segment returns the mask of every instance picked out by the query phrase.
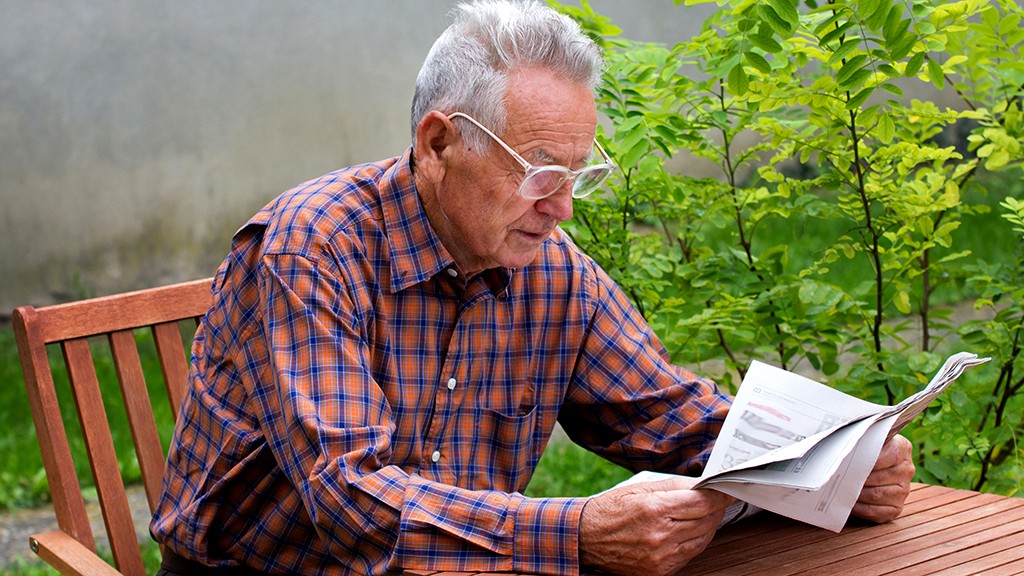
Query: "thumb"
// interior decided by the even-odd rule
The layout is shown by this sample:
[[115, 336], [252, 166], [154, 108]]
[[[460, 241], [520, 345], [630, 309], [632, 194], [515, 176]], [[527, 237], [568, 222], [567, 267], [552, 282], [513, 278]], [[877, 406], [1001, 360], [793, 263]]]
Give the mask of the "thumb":
[[698, 479], [684, 476], [673, 476], [668, 478], [652, 481], [637, 482], [623, 487], [624, 490], [635, 494], [685, 490], [690, 490], [697, 483]]

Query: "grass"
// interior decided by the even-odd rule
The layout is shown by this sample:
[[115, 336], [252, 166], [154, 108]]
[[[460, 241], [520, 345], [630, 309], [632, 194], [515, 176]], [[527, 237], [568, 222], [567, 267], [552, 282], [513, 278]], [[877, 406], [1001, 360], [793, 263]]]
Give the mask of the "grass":
[[[0, 441], [0, 511], [22, 508], [40, 504], [48, 498], [48, 488], [25, 389], [12, 330], [6, 326], [0, 330], [0, 420], [6, 424], [7, 429]], [[91, 347], [103, 398], [123, 476], [130, 482], [138, 481], [141, 477], [118, 387], [112, 358], [105, 341], [95, 341]], [[140, 359], [153, 402], [154, 414], [166, 448], [172, 431], [172, 419], [151, 334], [140, 332], [137, 337]], [[75, 417], [74, 405], [59, 349], [51, 346], [50, 354], [55, 386], [65, 419], [65, 424], [79, 477], [90, 478], [81, 429]]]
[[12, 330], [7, 325], [0, 329], [0, 421], [6, 422], [6, 430], [0, 438], [0, 510], [23, 507], [39, 503], [46, 493], [45, 475], [32, 421]]
[[[48, 499], [48, 487], [30, 410], [12, 330], [8, 325], [0, 328], [0, 421], [5, 423], [6, 429], [0, 440], [0, 512], [44, 504]], [[141, 475], [134, 452], [126, 416], [121, 402], [111, 355], [104, 341], [95, 341], [91, 346], [97, 373], [122, 473], [128, 482], [140, 482]], [[151, 335], [141, 332], [136, 336], [140, 358], [154, 404], [154, 413], [165, 447], [169, 441], [172, 430], [172, 420], [154, 345]], [[80, 479], [90, 478], [81, 429], [74, 416], [67, 416], [64, 422]], [[58, 348], [48, 350], [54, 371], [55, 387], [65, 415], [74, 415], [73, 401]], [[0, 567], [0, 576], [32, 576], [53, 575], [58, 573], [32, 557], [18, 559], [6, 566]], [[155, 573], [159, 565], [159, 551], [155, 543], [150, 543], [143, 549], [148, 573]]]
[[545, 451], [534, 475], [525, 492], [526, 497], [570, 497], [591, 495], [611, 487], [633, 475], [629, 471], [589, 452], [567, 440], [552, 441]]

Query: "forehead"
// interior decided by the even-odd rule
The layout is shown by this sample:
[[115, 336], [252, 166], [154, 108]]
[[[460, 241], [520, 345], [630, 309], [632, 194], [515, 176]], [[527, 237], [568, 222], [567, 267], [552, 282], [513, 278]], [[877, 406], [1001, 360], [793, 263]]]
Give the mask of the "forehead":
[[529, 160], [536, 159], [568, 164], [587, 159], [591, 154], [597, 119], [594, 98], [588, 86], [563, 80], [546, 70], [530, 68], [513, 71], [510, 75], [505, 101], [506, 107], [506, 141]]

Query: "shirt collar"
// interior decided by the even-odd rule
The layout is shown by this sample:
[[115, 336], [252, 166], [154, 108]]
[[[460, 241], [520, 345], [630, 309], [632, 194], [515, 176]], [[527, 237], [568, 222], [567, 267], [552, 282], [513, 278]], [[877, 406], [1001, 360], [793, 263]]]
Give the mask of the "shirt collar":
[[390, 291], [395, 293], [432, 277], [446, 268], [454, 266], [454, 260], [444, 247], [430, 225], [414, 182], [411, 163], [411, 146], [392, 167], [388, 169], [381, 181], [380, 194], [385, 225], [390, 247]]
[[[390, 247], [390, 291], [394, 293], [429, 279], [438, 274], [456, 269], [454, 259], [442, 244], [430, 224], [414, 181], [412, 169], [412, 151], [411, 146], [386, 172], [381, 180], [380, 193], [383, 216]], [[484, 276], [493, 294], [500, 294], [507, 287], [512, 270], [502, 269], [485, 271]]]

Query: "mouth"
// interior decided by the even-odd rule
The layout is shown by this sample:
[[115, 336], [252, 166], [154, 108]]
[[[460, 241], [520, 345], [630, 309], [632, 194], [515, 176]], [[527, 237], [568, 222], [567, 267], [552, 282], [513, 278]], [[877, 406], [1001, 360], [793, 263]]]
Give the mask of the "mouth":
[[547, 230], [542, 232], [531, 232], [524, 230], [517, 230], [520, 234], [530, 240], [538, 243], [543, 241], [550, 235], [551, 231]]

